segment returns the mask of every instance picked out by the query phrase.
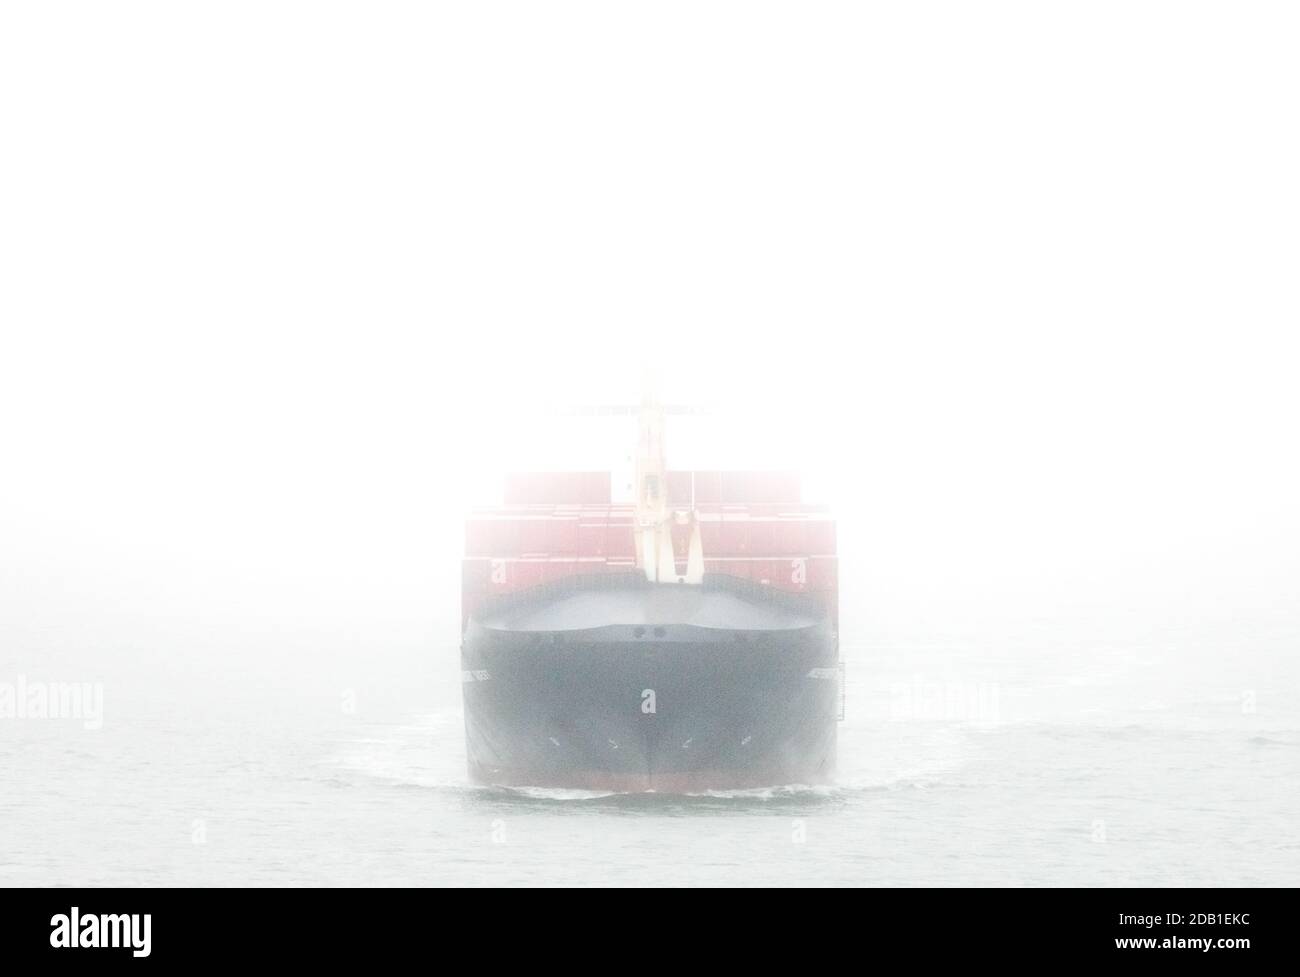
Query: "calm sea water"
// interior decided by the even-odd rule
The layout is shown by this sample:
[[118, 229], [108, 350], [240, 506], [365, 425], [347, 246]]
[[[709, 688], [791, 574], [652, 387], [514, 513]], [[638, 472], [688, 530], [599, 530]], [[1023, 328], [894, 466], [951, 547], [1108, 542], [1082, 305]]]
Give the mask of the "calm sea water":
[[91, 679], [104, 684], [103, 728], [91, 730], [75, 719], [0, 720], [0, 882], [9, 885], [671, 885], [684, 884], [871, 885], [1291, 885], [1300, 881], [1300, 673], [1294, 658], [1155, 641], [1146, 646], [1060, 647], [1049, 642], [952, 639], [847, 648], [848, 682], [839, 785], [681, 797], [487, 789], [466, 783], [455, 656], [357, 642], [307, 666], [308, 656], [187, 654], [129, 649], [84, 661], [74, 653], [2, 662], [0, 681]]

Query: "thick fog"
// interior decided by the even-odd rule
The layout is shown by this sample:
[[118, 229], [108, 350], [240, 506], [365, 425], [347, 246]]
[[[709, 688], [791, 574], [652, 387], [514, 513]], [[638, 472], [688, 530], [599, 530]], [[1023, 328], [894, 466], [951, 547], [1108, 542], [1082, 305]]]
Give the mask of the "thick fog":
[[[1251, 694], [1292, 716], [1300, 604], [1298, 252], [1297, 12], [1285, 4], [468, 4], [229, 3], [207, 8], [159, 4], [5, 5], [0, 27], [0, 681], [103, 682], [106, 725], [173, 704], [222, 714], [347, 706], [353, 694], [372, 718], [458, 703], [459, 567], [466, 510], [499, 500], [499, 475], [510, 468], [619, 468], [634, 445], [631, 419], [572, 416], [572, 406], [636, 403], [648, 372], [664, 400], [703, 409], [669, 424], [669, 459], [676, 467], [799, 467], [810, 499], [832, 503], [839, 518], [844, 651], [857, 661], [944, 641], [946, 670], [976, 684], [1008, 640], [1057, 661], [1057, 677], [1159, 648], [1168, 683], [1194, 658], [1217, 695]], [[859, 703], [881, 694], [862, 667]], [[1146, 674], [1148, 699], [1166, 679]]]
[[1297, 224], [1294, 15], [1283, 6], [1108, 4], [1068, 13], [1031, 4], [792, 8], [778, 5], [658, 5], [638, 12], [595, 4], [448, 7], [236, 4], [205, 12], [137, 5], [7, 8], [0, 36], [4, 137], [0, 523], [5, 646], [22, 657], [73, 627], [80, 641], [136, 641], [145, 621], [234, 636], [279, 655], [258, 630], [419, 627], [452, 647], [460, 516], [468, 504], [493, 501], [495, 472], [520, 465], [607, 467], [632, 438], [631, 428], [547, 414], [550, 405], [635, 402], [645, 366], [659, 369], [664, 398], [717, 409], [669, 432], [675, 464], [797, 464], [843, 519], [845, 579], [866, 629], [906, 607], [938, 623], [975, 611], [1018, 617], [1066, 611], [1292, 627], [1300, 573], [1296, 425]]

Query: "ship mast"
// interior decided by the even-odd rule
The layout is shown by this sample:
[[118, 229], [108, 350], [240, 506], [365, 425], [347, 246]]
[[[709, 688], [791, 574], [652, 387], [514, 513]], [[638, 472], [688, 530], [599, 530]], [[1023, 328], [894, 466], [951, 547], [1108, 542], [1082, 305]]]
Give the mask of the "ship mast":
[[[636, 495], [635, 522], [637, 565], [651, 582], [702, 583], [704, 571], [703, 553], [698, 520], [693, 505], [683, 510], [673, 510], [670, 505], [665, 446], [665, 410], [653, 393], [648, 391], [644, 396], [639, 413], [639, 431], [635, 473]], [[673, 524], [689, 526], [689, 543], [685, 572], [678, 574], [672, 534]]]

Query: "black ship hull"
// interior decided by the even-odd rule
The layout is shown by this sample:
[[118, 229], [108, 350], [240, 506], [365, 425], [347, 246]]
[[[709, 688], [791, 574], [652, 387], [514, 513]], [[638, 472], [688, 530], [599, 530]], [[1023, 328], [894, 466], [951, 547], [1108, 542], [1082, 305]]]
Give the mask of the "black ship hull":
[[477, 783], [625, 791], [687, 792], [829, 782], [833, 776], [840, 702], [837, 641], [831, 622], [817, 604], [729, 577], [707, 577], [703, 585], [651, 584], [635, 577], [578, 578], [512, 595], [469, 623], [461, 651], [469, 773]]

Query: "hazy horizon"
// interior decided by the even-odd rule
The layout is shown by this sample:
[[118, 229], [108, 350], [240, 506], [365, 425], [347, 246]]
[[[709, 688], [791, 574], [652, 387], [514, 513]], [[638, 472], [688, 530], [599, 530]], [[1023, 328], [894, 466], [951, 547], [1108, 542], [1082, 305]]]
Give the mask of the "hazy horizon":
[[[1050, 767], [1049, 747], [1017, 749], [1011, 721], [1100, 724], [1210, 725], [1229, 740], [1171, 739], [1169, 756], [1231, 757], [1234, 815], [1186, 829], [1214, 837], [1296, 809], [1282, 791], [1291, 752], [1249, 753], [1253, 736], [1294, 749], [1300, 641], [1300, 330], [1296, 12], [1281, 4], [902, 5], [664, 4], [347, 5], [231, 3], [212, 10], [143, 4], [6, 5], [0, 19], [0, 681], [102, 682], [105, 733], [0, 722], [10, 748], [72, 792], [87, 774], [80, 748], [133, 759], [121, 782], [152, 784], [171, 747], [137, 733], [158, 717], [234, 756], [274, 756], [274, 782], [329, 753], [313, 736], [354, 692], [360, 720], [400, 727], [410, 784], [444, 783], [421, 766], [429, 729], [457, 731], [460, 555], [465, 511], [495, 500], [504, 470], [617, 467], [634, 442], [631, 420], [566, 418], [556, 407], [636, 402], [645, 370], [658, 373], [662, 399], [713, 410], [670, 422], [667, 451], [674, 468], [795, 467], [839, 519], [842, 643], [857, 670], [850, 740], [870, 786], [952, 776], [952, 824], [960, 824], [965, 780], [1005, 785], [989, 756]], [[891, 685], [915, 677], [1002, 688], [1006, 740], [964, 739], [927, 767], [932, 740], [881, 737]], [[91, 837], [95, 825], [30, 804], [5, 829], [21, 839]], [[181, 833], [224, 782], [199, 770], [157, 827]], [[105, 829], [135, 840], [141, 816], [126, 798]], [[1116, 758], [1114, 791], [1142, 790], [1138, 768]], [[306, 741], [289, 760], [256, 720]], [[1057, 881], [1115, 879], [1068, 860]], [[456, 793], [437, 815], [482, 814]], [[1240, 878], [1270, 879], [1264, 854]], [[444, 736], [437, 769], [457, 767]]]

